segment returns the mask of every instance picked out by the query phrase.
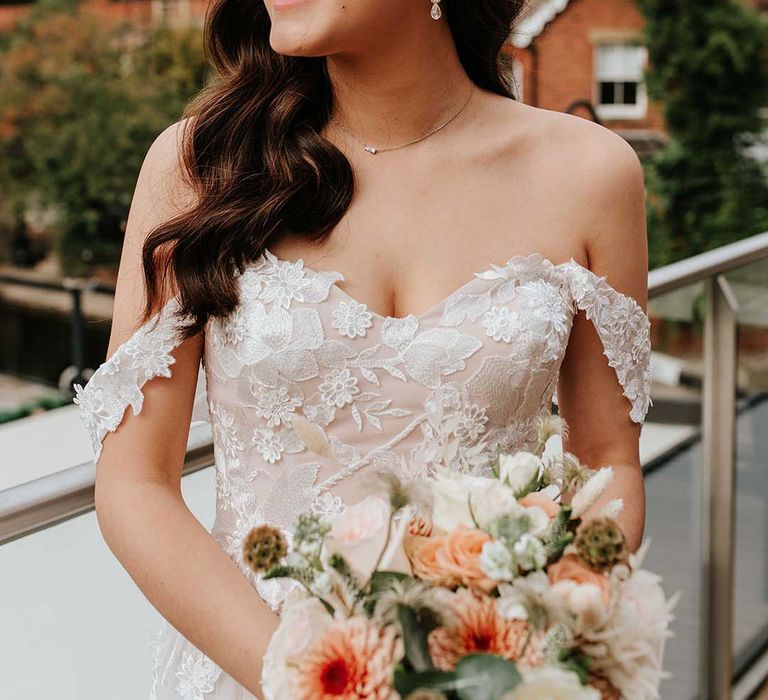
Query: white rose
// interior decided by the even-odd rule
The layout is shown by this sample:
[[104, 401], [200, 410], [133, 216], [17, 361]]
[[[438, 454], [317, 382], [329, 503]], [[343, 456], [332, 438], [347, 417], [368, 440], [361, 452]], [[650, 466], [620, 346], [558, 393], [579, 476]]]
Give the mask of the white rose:
[[509, 486], [517, 497], [525, 495], [530, 489], [532, 481], [541, 475], [545, 465], [539, 456], [526, 451], [519, 451], [513, 454], [502, 454], [499, 459], [499, 475], [501, 480]]
[[433, 508], [432, 519], [434, 527], [446, 532], [450, 531], [461, 522], [469, 527], [475, 526], [469, 506], [470, 494], [490, 484], [499, 484], [496, 480], [472, 476], [451, 471], [444, 468], [437, 468], [434, 480], [431, 485], [433, 494]]
[[600, 700], [601, 696], [597, 690], [588, 686], [583, 686], [575, 673], [553, 666], [543, 666], [538, 668], [520, 669], [524, 680], [509, 693], [503, 696], [503, 700]]
[[471, 496], [472, 509], [480, 527], [486, 531], [498, 517], [506, 515], [513, 517], [521, 517], [527, 510], [517, 502], [513, 490], [496, 480], [488, 480], [488, 482], [473, 490]]
[[325, 541], [326, 554], [339, 554], [345, 559], [352, 569], [366, 579], [370, 576], [386, 542], [390, 519], [391, 508], [387, 500], [379, 496], [369, 496], [356, 504], [348, 506], [343, 513], [334, 518], [331, 524], [331, 529]]
[[292, 700], [296, 697], [295, 680], [295, 667], [311, 644], [327, 631], [333, 620], [321, 602], [315, 598], [305, 598], [284, 606], [279, 625], [271, 637], [263, 659], [262, 684], [265, 700]]

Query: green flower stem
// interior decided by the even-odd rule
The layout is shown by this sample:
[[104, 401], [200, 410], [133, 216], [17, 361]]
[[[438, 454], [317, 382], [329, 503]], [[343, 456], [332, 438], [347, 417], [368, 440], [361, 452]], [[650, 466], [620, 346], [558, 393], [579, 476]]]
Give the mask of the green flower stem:
[[384, 555], [389, 545], [394, 519], [395, 510], [390, 509], [390, 514], [388, 520], [388, 525], [384, 543], [375, 563], [373, 570], [364, 588], [365, 590], [369, 590], [374, 575], [378, 570]]

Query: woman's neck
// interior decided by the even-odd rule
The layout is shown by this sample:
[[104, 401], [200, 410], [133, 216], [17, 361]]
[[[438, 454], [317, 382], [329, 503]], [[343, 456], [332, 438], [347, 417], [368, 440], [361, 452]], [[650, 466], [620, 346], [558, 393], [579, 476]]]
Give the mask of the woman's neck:
[[438, 23], [428, 17], [426, 22], [414, 22], [415, 27], [398, 26], [398, 37], [380, 37], [379, 41], [358, 52], [331, 55], [326, 58], [328, 74], [334, 87], [335, 103], [333, 114], [336, 120], [363, 140], [382, 146], [393, 146], [420, 137], [450, 117], [462, 106], [472, 87], [472, 83], [461, 64], [445, 19], [439, 20], [442, 26], [430, 26]]

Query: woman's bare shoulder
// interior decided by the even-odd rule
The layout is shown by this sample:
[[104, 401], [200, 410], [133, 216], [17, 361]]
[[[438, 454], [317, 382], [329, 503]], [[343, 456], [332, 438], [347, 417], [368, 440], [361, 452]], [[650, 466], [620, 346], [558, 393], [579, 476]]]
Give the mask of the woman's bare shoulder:
[[118, 274], [110, 352], [134, 332], [142, 315], [145, 301], [145, 291], [142, 262], [143, 248], [148, 236], [158, 227], [194, 206], [196, 199], [194, 188], [188, 183], [183, 166], [182, 152], [185, 130], [192, 125], [188, 119], [170, 125], [157, 135], [145, 154], [135, 185], [126, 225]]
[[634, 149], [622, 136], [604, 125], [583, 116], [535, 106], [512, 100], [504, 100], [503, 108], [507, 110], [507, 121], [512, 120], [522, 136], [544, 146], [558, 147], [563, 155], [586, 157], [589, 162], [600, 156], [637, 158]]
[[195, 199], [194, 189], [187, 179], [182, 156], [185, 136], [193, 126], [192, 118], [187, 118], [169, 125], [156, 137], [146, 152], [138, 178], [134, 200], [137, 196], [146, 197], [139, 203], [148, 207], [147, 215], [153, 212], [151, 226], [157, 225], [174, 212], [178, 213], [194, 203]]
[[531, 179], [547, 189], [548, 201], [557, 201], [560, 219], [567, 222], [569, 235], [580, 237], [580, 243], [587, 252], [608, 236], [630, 242], [635, 249], [644, 243], [645, 234], [643, 166], [635, 150], [621, 135], [604, 126], [583, 117], [515, 102], [513, 114], [517, 120], [518, 158], [522, 152]]
[[543, 167], [548, 167], [558, 183], [566, 186], [566, 191], [573, 189], [580, 194], [591, 193], [595, 194], [605, 190], [632, 184], [642, 172], [642, 165], [634, 149], [621, 135], [601, 124], [577, 115], [516, 103], [515, 110], [520, 126], [525, 152]]
[[149, 233], [157, 227], [194, 205], [196, 198], [194, 188], [187, 177], [182, 156], [186, 131], [193, 126], [188, 118], [171, 124], [158, 134], [146, 152], [137, 178], [125, 231], [124, 249], [140, 249]]

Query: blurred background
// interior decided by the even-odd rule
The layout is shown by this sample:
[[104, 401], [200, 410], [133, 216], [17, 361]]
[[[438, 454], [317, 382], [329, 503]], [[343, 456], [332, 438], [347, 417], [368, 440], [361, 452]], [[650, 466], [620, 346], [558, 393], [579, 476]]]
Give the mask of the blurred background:
[[[649, 286], [653, 352], [653, 403], [640, 441], [648, 494], [647, 534], [654, 542], [647, 565], [664, 577], [667, 593], [683, 590], [667, 655], [668, 679], [662, 684], [664, 700], [768, 698], [768, 498], [768, 3], [763, 0], [532, 0], [504, 46], [504, 73], [518, 98], [535, 106], [572, 113], [616, 131], [634, 147], [645, 168], [650, 256]], [[147, 695], [152, 671], [148, 641], [161, 621], [103, 544], [92, 509], [94, 470], [90, 445], [71, 400], [73, 384], [84, 382], [105, 358], [117, 265], [128, 208], [143, 156], [158, 133], [180, 117], [184, 105], [210, 78], [200, 42], [205, 0], [0, 0], [0, 697], [7, 700], [137, 698]], [[192, 428], [183, 484], [187, 504], [206, 526], [212, 525], [214, 489], [210, 437], [204, 424]]]

